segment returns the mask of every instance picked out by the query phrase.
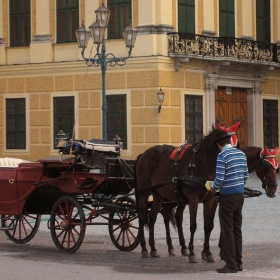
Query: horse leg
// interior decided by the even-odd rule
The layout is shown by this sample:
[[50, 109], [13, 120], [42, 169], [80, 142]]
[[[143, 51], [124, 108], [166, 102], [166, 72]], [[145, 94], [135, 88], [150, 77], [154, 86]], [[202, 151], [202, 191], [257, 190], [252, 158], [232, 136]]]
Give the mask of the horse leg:
[[145, 237], [144, 232], [144, 228], [146, 224], [147, 226], [147, 208], [148, 198], [149, 196], [145, 194], [141, 194], [143, 195], [139, 195], [139, 205], [138, 210], [139, 228], [139, 239], [141, 247], [141, 252], [142, 258], [149, 258], [148, 250], [147, 250]]
[[183, 232], [183, 215], [185, 207], [185, 204], [179, 203], [177, 207], [176, 213], [175, 218], [176, 216], [176, 223], [178, 231], [179, 241], [181, 248], [181, 252], [182, 256], [188, 256], [189, 254], [189, 252], [185, 242], [185, 240]]
[[170, 231], [170, 219], [172, 218], [171, 216], [173, 213], [173, 208], [169, 207], [164, 207], [161, 209], [161, 213], [163, 217], [165, 226], [166, 234], [166, 241], [168, 246], [168, 250], [169, 256], [175, 256], [175, 251], [172, 242]]
[[197, 263], [198, 261], [194, 253], [194, 235], [197, 228], [197, 221], [196, 223], [197, 215], [197, 211], [199, 202], [197, 197], [193, 196], [189, 198], [189, 204], [190, 222], [190, 232], [191, 234], [189, 244], [189, 254], [188, 259], [189, 257], [189, 263]]
[[202, 255], [202, 259], [206, 260], [207, 262], [211, 262], [211, 263], [215, 262], [215, 260], [210, 250], [210, 243], [209, 245], [210, 240], [210, 236], [212, 231], [214, 227], [214, 219], [217, 206], [218, 202], [215, 202], [215, 196], [208, 201], [203, 204], [204, 225], [204, 248], [201, 255]]
[[162, 206], [163, 202], [163, 198], [155, 193], [154, 195], [153, 193], [153, 201], [151, 210], [149, 216], [149, 243], [151, 250], [150, 254], [152, 258], [155, 258], [160, 257], [155, 247], [154, 231], [154, 227], [157, 219], [157, 216]]

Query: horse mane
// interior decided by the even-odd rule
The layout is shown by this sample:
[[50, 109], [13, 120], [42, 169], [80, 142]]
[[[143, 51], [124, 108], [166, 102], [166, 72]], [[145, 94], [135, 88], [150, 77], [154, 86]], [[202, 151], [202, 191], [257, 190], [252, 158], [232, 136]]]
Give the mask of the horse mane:
[[[216, 161], [218, 153], [220, 152], [217, 146], [214, 141], [219, 130], [212, 126], [212, 130], [198, 142], [192, 145], [193, 150], [194, 149], [198, 149], [198, 153], [201, 155], [197, 157], [198, 163], [197, 161], [196, 165], [203, 166], [207, 169], [206, 173], [205, 170], [200, 170], [196, 169], [195, 172], [197, 177], [203, 177], [207, 176], [207, 180], [213, 179], [214, 174], [215, 176], [216, 165]], [[208, 177], [210, 176], [211, 178]]]

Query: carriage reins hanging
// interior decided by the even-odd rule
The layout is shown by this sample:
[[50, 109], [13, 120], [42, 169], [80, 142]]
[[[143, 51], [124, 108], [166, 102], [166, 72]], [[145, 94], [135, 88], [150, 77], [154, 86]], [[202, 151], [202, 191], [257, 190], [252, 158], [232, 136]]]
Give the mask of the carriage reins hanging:
[[194, 177], [195, 163], [195, 159], [197, 154], [199, 150], [199, 142], [193, 149], [193, 153], [189, 164], [188, 165], [186, 176], [178, 176], [178, 167], [181, 153], [186, 149], [189, 144], [188, 145], [186, 141], [184, 144], [179, 147], [177, 151], [174, 159], [174, 163], [172, 167], [173, 171], [173, 176], [171, 180], [158, 184], [155, 185], [149, 188], [144, 190], [138, 191], [138, 193], [144, 192], [151, 191], [169, 184], [176, 184], [177, 191], [181, 193], [181, 189], [183, 185], [184, 186], [193, 189], [198, 189], [205, 188], [205, 186], [206, 180], [196, 177]]

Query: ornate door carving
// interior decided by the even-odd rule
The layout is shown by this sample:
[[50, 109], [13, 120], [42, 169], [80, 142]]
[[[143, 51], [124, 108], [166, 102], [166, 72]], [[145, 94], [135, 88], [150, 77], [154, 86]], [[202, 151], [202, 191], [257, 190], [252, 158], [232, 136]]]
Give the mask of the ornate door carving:
[[248, 146], [248, 122], [247, 117], [248, 119], [247, 110], [247, 94], [246, 89], [238, 88], [231, 88], [231, 91], [226, 91], [226, 87], [219, 87], [215, 92], [215, 117], [216, 121], [221, 125], [230, 126], [234, 124], [241, 119], [241, 125], [238, 129], [236, 134], [240, 142], [240, 146]]

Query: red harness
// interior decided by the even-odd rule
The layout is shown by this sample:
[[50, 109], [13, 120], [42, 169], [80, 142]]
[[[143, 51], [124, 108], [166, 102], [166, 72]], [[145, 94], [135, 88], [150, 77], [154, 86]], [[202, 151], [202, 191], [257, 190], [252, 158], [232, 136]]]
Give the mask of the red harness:
[[[178, 159], [178, 161], [180, 161], [188, 148], [192, 145], [188, 144], [187, 145], [186, 144], [180, 152]], [[169, 160], [173, 160], [174, 162], [177, 153], [179, 152], [180, 146], [179, 148], [175, 148], [171, 154], [170, 153]]]

